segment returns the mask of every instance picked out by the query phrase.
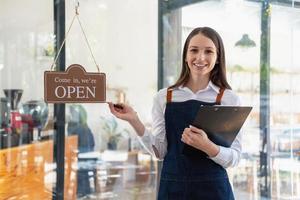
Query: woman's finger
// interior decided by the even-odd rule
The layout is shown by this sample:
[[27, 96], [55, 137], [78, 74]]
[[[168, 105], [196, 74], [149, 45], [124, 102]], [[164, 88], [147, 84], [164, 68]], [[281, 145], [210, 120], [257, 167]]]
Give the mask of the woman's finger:
[[120, 113], [122, 113], [118, 110], [119, 109], [114, 107], [112, 102], [108, 102], [109, 108], [112, 114], [116, 116], [116, 117], [120, 117]]
[[182, 134], [181, 140], [185, 143], [189, 142], [188, 141], [186, 134]]
[[186, 132], [182, 134], [182, 138], [185, 143], [190, 144], [192, 143], [193, 139], [193, 138], [190, 132], [188, 131], [186, 131]]
[[[125, 105], [121, 104], [113, 104], [112, 102], [108, 102], [110, 110], [115, 112], [124, 113], [124, 109]], [[118, 106], [115, 106], [116, 105]]]
[[191, 125], [189, 126], [192, 132], [202, 134], [203, 132], [203, 130], [198, 128]]
[[109, 106], [109, 108], [112, 108], [113, 104], [112, 102], [107, 102], [107, 103]]
[[113, 103], [111, 102], [107, 102], [109, 106], [110, 111], [113, 113], [115, 110], [113, 106]]
[[195, 127], [191, 125], [189, 125], [189, 129], [190, 128], [192, 132], [199, 133], [201, 132], [201, 129]]

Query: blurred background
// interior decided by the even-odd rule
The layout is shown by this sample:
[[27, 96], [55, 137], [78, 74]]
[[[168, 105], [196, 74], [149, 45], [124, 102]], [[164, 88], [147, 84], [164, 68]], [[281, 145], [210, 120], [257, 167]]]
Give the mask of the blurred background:
[[[120, 0], [81, 0], [79, 4], [79, 17], [101, 72], [107, 75], [107, 101], [128, 103], [133, 106], [146, 126], [151, 127], [151, 110], [153, 97], [158, 90], [168, 86], [175, 82], [180, 72], [182, 47], [189, 32], [195, 27], [206, 26], [214, 28], [222, 37], [225, 47], [228, 79], [231, 86], [241, 98], [243, 105], [254, 106], [251, 114], [243, 128], [243, 156], [239, 166], [228, 170], [236, 199], [289, 199], [293, 200], [300, 199], [300, 104], [300, 59], [297, 55], [300, 49], [300, 1], [295, 0]], [[0, 138], [0, 199], [100, 199], [156, 199], [161, 163], [145, 151], [131, 127], [111, 115], [106, 104], [45, 104], [44, 99], [43, 75], [45, 71], [49, 71], [58, 47], [61, 43], [75, 13], [75, 7], [79, 1], [47, 0], [0, 0], [0, 95], [1, 99], [0, 114], [1, 129]], [[98, 72], [78, 23], [75, 21], [67, 38], [65, 47], [58, 61], [57, 70], [65, 70], [70, 64], [79, 63], [89, 72]]]

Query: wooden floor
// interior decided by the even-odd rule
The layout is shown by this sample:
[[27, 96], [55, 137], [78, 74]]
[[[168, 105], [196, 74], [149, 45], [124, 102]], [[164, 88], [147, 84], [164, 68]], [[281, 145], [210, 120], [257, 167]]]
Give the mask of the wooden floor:
[[154, 182], [157, 174], [153, 174], [151, 179], [150, 177], [146, 182], [142, 182], [142, 183], [137, 181], [127, 182], [124, 186], [124, 184], [120, 178], [114, 182], [114, 185], [109, 186], [104, 189], [103, 188], [101, 192], [93, 192], [93, 193], [81, 198], [77, 198], [80, 200], [90, 200], [94, 199], [109, 200], [113, 199], [116, 200], [155, 200], [156, 198], [156, 182]]

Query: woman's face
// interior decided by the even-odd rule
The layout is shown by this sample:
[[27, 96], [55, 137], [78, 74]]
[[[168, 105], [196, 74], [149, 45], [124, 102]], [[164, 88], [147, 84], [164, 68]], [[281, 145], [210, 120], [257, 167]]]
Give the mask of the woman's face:
[[188, 47], [185, 62], [187, 63], [190, 70], [192, 76], [195, 77], [199, 77], [203, 78], [204, 77], [209, 78], [210, 73], [213, 69], [215, 65], [217, 58], [217, 50], [212, 40], [205, 36], [200, 33], [191, 38]]

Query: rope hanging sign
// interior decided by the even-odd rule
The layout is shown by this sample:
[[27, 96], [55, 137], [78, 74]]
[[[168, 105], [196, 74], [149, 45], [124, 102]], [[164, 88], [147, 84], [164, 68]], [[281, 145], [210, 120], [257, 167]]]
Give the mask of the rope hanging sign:
[[[75, 8], [75, 14], [62, 44], [60, 47], [55, 59], [51, 66], [51, 71], [44, 71], [44, 96], [45, 102], [50, 103], [102, 103], [106, 102], [106, 77], [104, 73], [100, 73], [100, 71], [83, 28], [78, 15], [78, 11], [79, 3]], [[68, 35], [73, 24], [75, 19], [78, 21], [86, 42], [94, 61], [98, 71], [98, 73], [87, 73], [84, 67], [78, 64], [73, 64], [69, 66], [65, 72], [52, 71], [55, 64]]]

